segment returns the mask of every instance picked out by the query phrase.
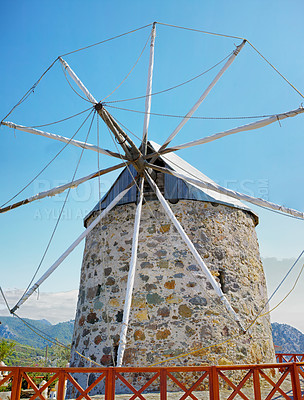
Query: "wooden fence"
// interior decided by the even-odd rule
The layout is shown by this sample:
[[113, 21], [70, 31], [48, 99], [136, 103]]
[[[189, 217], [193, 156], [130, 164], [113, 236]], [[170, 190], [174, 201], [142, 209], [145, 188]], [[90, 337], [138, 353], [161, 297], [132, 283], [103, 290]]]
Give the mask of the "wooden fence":
[[[32, 390], [31, 400], [37, 399], [46, 400], [41, 392], [57, 383], [57, 400], [63, 400], [65, 396], [65, 389], [67, 380], [77, 392], [77, 400], [85, 399], [91, 400], [90, 393], [96, 385], [103, 383], [106, 400], [114, 400], [117, 387], [124, 387], [129, 393], [126, 398], [133, 400], [137, 398], [144, 400], [149, 399], [149, 389], [153, 383], [153, 391], [158, 388], [156, 397], [160, 400], [167, 400], [170, 394], [167, 390], [167, 385], [170, 380], [176, 384], [178, 391], [174, 393], [174, 399], [184, 400], [188, 398], [195, 400], [201, 399], [203, 395], [212, 400], [218, 400], [240, 398], [246, 400], [259, 400], [282, 399], [304, 400], [304, 362], [286, 362], [278, 364], [243, 365], [224, 366], [184, 367], [117, 368], [113, 367], [103, 368], [39, 368], [17, 367], [0, 367], [2, 374], [0, 380], [0, 387], [9, 381], [12, 382], [11, 400], [20, 400], [22, 384], [26, 382]], [[75, 374], [93, 374], [94, 380], [85, 388], [81, 387], [75, 378]], [[130, 383], [132, 374], [143, 374], [150, 376], [142, 387], [135, 387]], [[40, 389], [33, 376], [34, 373], [41, 376], [48, 376], [47, 381]], [[183, 380], [185, 374], [195, 374], [196, 378], [188, 385]], [[238, 376], [237, 382], [233, 377]], [[286, 360], [286, 355], [281, 356]]]
[[277, 353], [276, 355], [276, 359], [278, 363], [291, 362], [304, 362], [304, 354], [285, 353]]

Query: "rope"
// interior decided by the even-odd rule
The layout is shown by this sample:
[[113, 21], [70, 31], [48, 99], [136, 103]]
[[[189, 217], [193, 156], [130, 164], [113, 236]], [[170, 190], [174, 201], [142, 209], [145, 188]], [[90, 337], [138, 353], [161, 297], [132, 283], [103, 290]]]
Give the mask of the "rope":
[[10, 111], [1, 121], [0, 125], [12, 112], [28, 98], [30, 94], [34, 92], [35, 89], [41, 80], [47, 72], [51, 69], [58, 59], [58, 57], [57, 57], [48, 68], [47, 68], [36, 82], [25, 94], [19, 101]]
[[266, 307], [277, 292], [282, 285], [286, 279], [298, 262], [302, 256], [304, 252], [304, 250], [302, 250], [302, 251], [296, 260], [286, 274], [265, 304], [261, 309], [259, 313], [254, 319], [248, 328], [248, 329], [252, 326], [254, 325], [258, 318], [268, 314], [269, 313], [279, 306], [289, 295], [293, 290], [302, 272], [303, 268], [303, 266], [300, 272], [294, 286], [288, 294], [284, 298], [280, 303], [271, 310], [261, 315], [261, 314]]
[[[203, 279], [199, 279], [198, 275], [206, 277], [202, 270], [197, 271], [197, 273], [185, 267], [184, 271], [185, 275], [189, 278], [193, 278], [198, 287], [202, 292], [205, 297], [215, 305], [221, 308], [224, 313], [225, 317], [231, 321], [231, 322], [235, 323], [235, 319], [233, 319], [230, 313], [226, 313], [226, 308], [222, 302], [217, 302], [219, 300], [213, 289], [210, 291], [206, 289], [206, 286], [202, 280]], [[175, 228], [166, 212], [164, 212], [165, 218], [168, 224], [172, 225], [172, 226], [175, 231]], [[182, 242], [184, 247], [190, 256], [194, 261], [195, 265], [196, 263], [193, 255], [189, 251], [189, 250], [184, 242]], [[172, 234], [169, 237], [169, 248], [173, 248], [177, 243], [172, 244]], [[199, 290], [196, 288], [189, 288], [188, 290], [192, 290], [194, 294], [199, 294]], [[212, 297], [211, 293], [215, 294]], [[180, 219], [180, 223], [182, 222]]]
[[[53, 338], [44, 332], [37, 328], [35, 328], [15, 313], [12, 314], [19, 319], [32, 331], [37, 335], [43, 339], [48, 341], [55, 345], [59, 346], [66, 349], [71, 350], [69, 346], [67, 346], [62, 343], [58, 341], [58, 339]], [[69, 189], [59, 216], [57, 222], [46, 250], [41, 261], [39, 266], [36, 271], [28, 287], [24, 293], [26, 292], [33, 281], [38, 271], [45, 256], [59, 222], [62, 212], [67, 200], [70, 190]], [[84, 356], [77, 351], [75, 351], [79, 356], [96, 365], [102, 367], [102, 365], [94, 361], [89, 358]], [[75, 176], [81, 160], [84, 150], [83, 148], [75, 170], [72, 181], [74, 181]], [[94, 113], [87, 135], [85, 143], [87, 142], [88, 138], [93, 122], [95, 115]], [[8, 310], [10, 310], [9, 306], [7, 302], [1, 287], [0, 286], [0, 290], [7, 306]], [[43, 333], [41, 334], [37, 332]], [[87, 120], [88, 116], [85, 121]], [[90, 114], [91, 114], [93, 109]]]
[[[285, 280], [297, 263], [303, 254], [304, 249], [300, 254], [295, 262], [289, 270], [281, 282], [271, 296], [260, 312], [256, 317], [249, 325], [245, 331], [245, 335], [252, 326], [253, 326], [257, 319], [268, 314], [278, 307], [279, 305], [283, 303], [289, 295], [294, 289], [302, 273], [304, 268], [304, 263], [291, 290], [287, 294], [274, 308], [267, 312], [261, 315], [261, 313], [265, 308], [269, 302], [281, 286]], [[231, 342], [231, 341], [243, 336], [243, 334], [240, 334], [225, 341], [208, 346], [200, 348], [190, 352], [182, 354], [172, 358], [167, 359], [164, 361], [159, 362], [149, 365], [152, 366], [158, 365], [160, 364], [183, 357], [187, 356], [206, 349], [219, 346], [225, 343]], [[190, 173], [181, 167], [180, 168], [187, 172], [194, 177], [194, 175]], [[173, 161], [172, 164], [176, 165]]]
[[[138, 191], [139, 192], [140, 192], [140, 188], [138, 184], [137, 183], [136, 177], [134, 177], [129, 167], [129, 164], [121, 157], [122, 160], [129, 172]], [[156, 218], [150, 206], [149, 201], [148, 202], [143, 194], [143, 200], [148, 207], [151, 215], [159, 226], [160, 228], [161, 226], [161, 224], [157, 217]], [[108, 129], [109, 133], [116, 148], [118, 153], [121, 155], [120, 150], [117, 145], [113, 137], [112, 132]], [[116, 118], [115, 121], [117, 121]]]
[[185, 27], [169, 24], [158, 22], [156, 22], [157, 24], [169, 27], [171, 27], [185, 30], [197, 32], [201, 33], [215, 36], [219, 36], [229, 38], [231, 38], [243, 40], [248, 40], [244, 38], [239, 36], [235, 36], [224, 34], [207, 31], [201, 30]]
[[193, 354], [197, 353], [197, 352], [211, 348], [220, 346], [226, 343], [232, 342], [232, 341], [237, 339], [243, 336], [245, 334], [240, 334], [235, 336], [234, 336], [224, 341], [207, 346], [191, 351], [187, 353], [184, 353], [174, 357], [169, 358], [163, 361], [157, 362], [148, 366], [152, 367], [170, 361]]
[[8, 304], [7, 300], [1, 286], [0, 285], [0, 290], [5, 303], [8, 310], [10, 313], [10, 308]]
[[113, 94], [125, 81], [131, 73], [139, 61], [143, 54], [150, 39], [151, 35], [151, 33], [150, 33], [146, 42], [140, 54], [135, 63], [129, 72], [121, 82], [111, 93], [101, 100], [101, 102], [102, 102]]
[[[36, 83], [23, 97], [12, 109], [2, 121], [10, 115], [13, 110], [17, 107], [24, 101], [25, 101], [30, 94], [35, 88], [45, 74], [54, 64], [58, 60], [56, 59], [53, 63], [44, 73]], [[165, 26], [169, 26], [177, 28], [200, 32], [212, 35], [232, 38], [243, 39], [243, 38], [236, 36], [226, 35], [204, 31], [171, 25], [168, 24], [158, 23]], [[299, 94], [304, 98], [303, 94], [292, 85], [267, 59], [248, 41], [251, 46], [273, 69]], [[73, 51], [65, 54], [63, 56], [79, 51], [83, 50], [88, 48], [128, 34], [144, 28], [151, 25], [151, 24], [145, 26], [118, 36]], [[194, 353], [201, 350], [217, 346], [231, 341], [238, 338], [243, 335], [239, 335], [219, 343], [202, 348], [170, 359], [171, 360]], [[302, 273], [304, 266], [303, 265], [297, 278], [292, 288], [279, 304], [275, 306], [272, 310], [266, 313], [258, 316], [263, 316], [269, 313], [279, 306], [289, 295], [294, 289]], [[253, 117], [192, 117], [190, 118], [203, 119], [233, 119], [256, 118], [261, 118], [261, 116]], [[158, 94], [175, 88], [187, 83], [192, 80], [197, 78], [194, 78], [184, 83], [163, 91], [151, 94], [152, 95]], [[173, 117], [184, 118], [184, 116], [180, 116], [161, 114], [149, 113], [153, 115], [168, 116]], [[296, 262], [288, 272], [285, 277], [276, 290], [273, 294], [277, 291], [290, 272], [297, 262], [298, 260]], [[132, 70], [129, 73], [117, 88], [111, 93], [106, 98], [116, 91], [118, 88], [125, 80], [128, 77]], [[101, 365], [83, 356], [80, 353], [76, 352], [78, 354], [82, 357], [98, 365]], [[142, 113], [146, 113], [144, 112], [134, 110], [122, 109], [128, 111]], [[29, 324], [22, 320], [23, 319], [14, 313], [14, 315], [20, 319], [29, 327]], [[53, 342], [55, 344], [68, 348], [68, 347], [62, 344], [57, 344], [60, 343], [56, 338], [57, 343]], [[168, 361], [168, 360], [161, 362], [150, 365], [153, 366]], [[79, 159], [73, 179], [73, 181], [80, 161]], [[55, 122], [56, 123], [72, 118], [73, 116], [63, 120]], [[93, 118], [92, 120], [88, 134], [88, 136], [93, 122]], [[0, 288], [3, 296], [6, 301], [4, 294], [1, 288]], [[44, 126], [53, 124], [54, 123], [42, 125], [40, 126]], [[88, 110], [82, 112], [75, 115], [76, 116]], [[83, 153], [83, 149], [82, 152], [80, 159], [81, 159]], [[304, 251], [303, 251], [298, 259], [300, 258]], [[138, 59], [133, 68], [134, 68], [138, 61]], [[76, 92], [79, 96], [83, 98], [83, 97]], [[122, 101], [128, 101], [126, 100], [119, 100]], [[141, 96], [142, 98], [147, 96]], [[111, 106], [114, 108], [120, 108]], [[136, 179], [133, 177], [134, 181]], [[66, 203], [67, 196], [65, 201]], [[95, 113], [93, 117], [94, 119]], [[87, 99], [84, 100], [88, 101]]]
[[[144, 195], [143, 198], [149, 209], [149, 211], [151, 215], [154, 219], [156, 221], [157, 225], [161, 227], [161, 223], [159, 219], [155, 216], [150, 206], [149, 201], [146, 200]], [[125, 164], [127, 169], [128, 169], [130, 175], [131, 175], [136, 186], [138, 191], [140, 191], [140, 189], [137, 183], [137, 182], [132, 174], [128, 164], [127, 164], [125, 160], [121, 159]], [[204, 287], [202, 285], [197, 279], [195, 275], [189, 270], [190, 273], [201, 288], [205, 294], [205, 292], [206, 292]], [[117, 150], [117, 151], [120, 155], [120, 151], [118, 147], [113, 138], [112, 133], [108, 127], [108, 130]], [[208, 294], [207, 293], [207, 297], [210, 299], [214, 302], [216, 301]], [[229, 314], [228, 317], [231, 321], [235, 322]], [[169, 219], [167, 215], [165, 213], [166, 217], [167, 222]], [[220, 306], [224, 307], [223, 303]], [[118, 122], [116, 119], [115, 120]]]
[[155, 113], [151, 112], [147, 113], [144, 111], [137, 110], [125, 108], [114, 106], [107, 102], [107, 103], [103, 104], [108, 107], [120, 110], [143, 114], [148, 114], [156, 116], [167, 117], [179, 118], [184, 119], [182, 118], [192, 119], [213, 120], [226, 120], [247, 119], [255, 119], [271, 117], [275, 116], [276, 114], [261, 115], [249, 116], [245, 116], [225, 117], [221, 117], [215, 116], [217, 117], [197, 116], [189, 116], [169, 114]]
[[272, 312], [273, 311], [281, 305], [287, 298], [292, 292], [295, 288], [303, 271], [304, 267], [304, 264], [303, 264], [299, 273], [294, 284], [291, 289], [287, 294], [277, 305], [267, 312], [259, 316], [262, 317]]
[[[70, 192], [72, 188], [68, 188], [67, 193], [65, 197], [64, 202], [61, 208], [59, 215], [52, 233], [45, 250], [37, 268], [30, 282], [21, 297], [22, 298], [26, 292], [27, 292], [35, 278], [38, 272], [39, 271], [51, 244], [57, 229], [63, 212], [69, 196]], [[81, 153], [74, 172], [71, 183], [72, 182], [74, 182], [75, 177], [81, 160], [84, 152], [84, 148], [82, 148]], [[87, 142], [95, 116], [96, 111], [94, 111], [92, 119], [89, 128], [85, 141], [85, 143]], [[92, 110], [90, 114], [91, 114], [93, 110]]]
[[117, 145], [116, 141], [113, 136], [113, 135], [108, 126], [107, 125], [108, 131], [113, 142], [120, 156], [123, 163], [125, 163], [126, 168], [128, 169], [129, 173], [132, 178], [133, 181], [137, 188], [138, 191], [139, 189], [139, 187], [137, 183], [136, 178], [132, 173], [129, 166], [126, 161], [122, 158], [119, 147]]
[[[42, 331], [38, 328], [34, 327], [29, 323], [15, 313], [12, 314], [17, 317], [20, 320], [32, 331], [37, 335], [43, 339], [48, 341], [54, 344], [55, 345], [68, 349], [70, 348], [57, 340], [59, 339], [53, 338], [46, 333]], [[37, 333], [39, 332], [43, 333], [41, 334]], [[44, 335], [46, 336], [43, 336]]]
[[[303, 219], [299, 217], [289, 214], [281, 212], [277, 210], [274, 210], [265, 206], [254, 204], [256, 206], [281, 215], [284, 216], [296, 219], [303, 221]], [[174, 164], [176, 166], [181, 169], [185, 172], [190, 175], [197, 180], [203, 183], [204, 183], [204, 181], [184, 168], [181, 166], [175, 163], [171, 160], [170, 159], [170, 163]], [[156, 152], [157, 157], [158, 156], [165, 157], [165, 155], [163, 155], [160, 153]], [[225, 195], [229, 196], [228, 194]], [[304, 253], [304, 250], [303, 251]]]
[[289, 84], [303, 99], [304, 97], [304, 95], [288, 80], [284, 75], [280, 73], [276, 67], [261, 54], [251, 42], [247, 40], [248, 44], [259, 54], [261, 58], [269, 64], [271, 68], [272, 68]]
[[231, 56], [232, 52], [227, 55], [227, 56], [217, 63], [208, 69], [197, 75], [181, 83], [165, 89], [157, 92], [152, 93], [148, 95], [144, 95], [136, 97], [126, 99], [116, 100], [108, 102], [106, 103], [113, 103], [122, 102], [140, 99], [149, 97], [163, 93], [164, 93], [182, 86], [195, 80], [207, 73], [219, 65]]
[[[178, 358], [187, 356], [195, 353], [199, 351], [205, 350], [209, 348], [217, 347], [223, 344], [228, 343], [239, 338], [243, 336], [243, 334], [240, 334], [222, 342], [211, 345], [186, 353], [180, 355], [172, 358], [167, 359], [163, 361], [152, 364], [149, 366], [151, 367], [164, 363], [168, 361], [171, 361]], [[270, 313], [280, 306], [287, 298], [292, 292], [295, 288], [304, 269], [304, 263], [291, 289], [277, 305], [270, 310], [263, 314], [259, 314], [254, 320], [248, 327], [246, 330], [246, 334], [248, 331], [254, 324], [258, 318], [268, 315]], [[271, 297], [273, 297], [274, 293], [276, 292], [293, 268], [297, 262], [299, 258], [298, 258], [296, 262], [295, 262], [284, 278]], [[263, 308], [264, 310], [265, 306], [266, 308], [267, 302]], [[302, 255], [304, 251], [304, 249], [301, 254]], [[269, 298], [268, 303], [270, 300]]]
[[[287, 273], [281, 282], [271, 296], [268, 301], [269, 303], [274, 296], [278, 290], [282, 285], [283, 283], [291, 272], [298, 262], [304, 253], [304, 250], [302, 250], [302, 251], [296, 260]], [[265, 307], [267, 304], [266, 302], [266, 304]]]
[[[156, 363], [150, 364], [150, 368], [151, 367], [162, 364], [166, 362], [170, 361], [193, 354], [194, 354], [200, 351], [220, 346], [226, 343], [229, 343], [243, 336], [243, 334], [239, 334], [239, 335], [234, 336], [224, 341], [207, 346], [185, 353], [179, 355]], [[279, 304], [276, 306], [270, 311], [260, 316], [261, 317], [268, 314], [269, 313], [279, 306], [289, 295], [294, 289], [302, 273], [304, 268], [304, 263], [303, 265], [292, 288]], [[82, 355], [78, 352], [76, 350], [76, 353], [80, 355], [82, 357], [98, 365], [100, 365], [99, 364]], [[53, 343], [67, 348], [69, 348], [57, 341], [57, 339], [55, 340], [59, 343]], [[247, 333], [249, 329], [253, 324], [256, 320], [246, 329], [246, 333]], [[21, 319], [20, 317], [15, 314], [14, 315]], [[0, 288], [3, 296], [3, 293], [1, 287]], [[24, 320], [23, 322], [27, 325], [28, 325]], [[43, 337], [45, 339], [50, 341], [50, 340]], [[290, 271], [288, 271], [287, 275], [288, 275]], [[37, 334], [34, 330], [30, 328], [32, 330]], [[304, 251], [300, 254], [302, 255]], [[42, 337], [41, 335], [38, 336]]]
[[[57, 346], [64, 348], [68, 350], [72, 349], [68, 346], [62, 343], [57, 339], [52, 337], [46, 333], [40, 330], [39, 328], [35, 327], [26, 321], [15, 313], [12, 314], [17, 317], [20, 320], [33, 332], [44, 340], [45, 340]], [[104, 367], [102, 365], [94, 361], [89, 358], [84, 356], [80, 353], [77, 351], [75, 351], [79, 356], [85, 359], [90, 362], [95, 364], [100, 367]]]
[[79, 97], [87, 102], [91, 103], [91, 101], [81, 95], [74, 89], [69, 80], [66, 73], [66, 69], [64, 68], [62, 64], [61, 65], [62, 70], [64, 73], [64, 75], [68, 84], [72, 90], [73, 90], [75, 94], [79, 96]]
[[[243, 40], [246, 40], [249, 44], [259, 55], [265, 61], [274, 69], [276, 73], [277, 73], [304, 99], [304, 95], [283, 75], [283, 74], [279, 72], [277, 68], [267, 59], [262, 54], [250, 41], [242, 37], [238, 36], [224, 34], [207, 31], [201, 30], [185, 27], [169, 24], [158, 22], [154, 22], [160, 25], [169, 27], [202, 33], [205, 34], [216, 36], [231, 38]], [[104, 40], [81, 48], [75, 50], [61, 55], [60, 58], [70, 54], [87, 49], [91, 47], [96, 46], [121, 37], [135, 32], [150, 26], [153, 24], [151, 23], [146, 25], [113, 37]], [[1, 122], [9, 116], [18, 106], [24, 102], [27, 98], [35, 89], [43, 77], [52, 67], [55, 64], [59, 57], [57, 57], [53, 62], [44, 72], [38, 80], [25, 94], [19, 101], [2, 120]], [[144, 95], [139, 98], [145, 97]], [[125, 99], [120, 101], [126, 101]]]
[[87, 46], [83, 47], [67, 53], [61, 55], [60, 57], [63, 57], [89, 48], [105, 43], [113, 40], [127, 35], [143, 29], [152, 25], [152, 23], [146, 25], [135, 29], [118, 35], [104, 40]]
[[42, 124], [43, 125], [30, 126], [30, 128], [38, 128], [52, 125], [63, 122], [67, 120], [71, 119], [88, 111], [92, 108], [91, 107], [73, 115], [60, 120], [55, 121], [50, 123]]
[[91, 114], [93, 110], [87, 115], [87, 116], [83, 122], [73, 135], [71, 138], [51, 160], [45, 165], [39, 173], [34, 176], [31, 181], [27, 184], [16, 194], [11, 198], [1, 205], [0, 208], [2, 208], [17, 197], [20, 194], [38, 178], [48, 167], [48, 166], [52, 164], [55, 160], [61, 153], [69, 144], [74, 138], [85, 123]]
[[[148, 201], [147, 203], [146, 199], [145, 201], [147, 204], [150, 212], [152, 216], [156, 221], [159, 226], [161, 226], [160, 222], [157, 217], [155, 217], [154, 213], [153, 213]], [[129, 165], [126, 164], [126, 168], [127, 167], [130, 174], [131, 175], [136, 186], [138, 191], [140, 190], [136, 180], [132, 174], [130, 170]], [[108, 127], [108, 130], [113, 141], [116, 147], [118, 153], [120, 154], [120, 151], [117, 145], [114, 140], [112, 133]], [[205, 288], [199, 284], [203, 290], [205, 293]], [[181, 354], [180, 356], [173, 358], [173, 359], [181, 357]], [[122, 159], [123, 162], [126, 163], [125, 160]], [[162, 363], [168, 361], [167, 359], [166, 361], [160, 362]], [[194, 275], [194, 279], [196, 280], [196, 278]], [[242, 336], [243, 335], [239, 335], [238, 337]], [[190, 270], [189, 272], [192, 274], [192, 273]], [[145, 196], [143, 196], [144, 198], [145, 200]], [[231, 319], [230, 315], [229, 318]], [[157, 364], [152, 364], [155, 365]], [[198, 349], [197, 351], [199, 351]]]
[[124, 128], [132, 135], [139, 140], [142, 141], [142, 138], [139, 137], [133, 132], [129, 129], [121, 122], [115, 117], [115, 119], [113, 115], [112, 116], [119, 124], [120, 125]]
[[287, 78], [281, 73], [278, 70], [269, 60], [264, 57], [250, 41], [242, 37], [223, 34], [206, 31], [195, 29], [179, 26], [168, 24], [157, 22], [159, 24], [165, 26], [181, 29], [197, 32], [211, 35], [216, 36], [239, 39], [242, 40], [246, 40], [251, 47], [258, 53], [260, 57], [270, 65], [270, 67], [274, 69], [276, 73], [277, 73], [303, 98], [304, 98], [304, 96]]
[[[139, 196], [141, 190], [137, 182], [137, 176], [134, 177], [134, 175], [132, 173], [128, 164], [122, 157], [120, 151], [119, 147], [117, 145], [115, 139], [114, 141], [114, 136], [108, 126], [107, 126], [110, 136], [117, 150], [117, 151], [121, 157], [121, 158], [127, 169], [137, 189]], [[115, 360], [113, 354], [113, 348], [114, 347], [110, 346], [112, 355], [113, 363], [114, 367]], [[107, 315], [107, 329], [108, 327], [108, 320], [109, 322], [108, 313]], [[148, 206], [151, 211], [152, 217], [153, 215], [152, 211], [149, 205]], [[105, 297], [107, 293], [106, 287], [105, 288]], [[144, 195], [143, 194], [143, 198], [146, 202]], [[107, 297], [106, 299], [106, 305], [107, 303]], [[106, 307], [106, 312], [108, 312], [107, 309]], [[100, 205], [101, 207], [101, 203], [100, 201]]]

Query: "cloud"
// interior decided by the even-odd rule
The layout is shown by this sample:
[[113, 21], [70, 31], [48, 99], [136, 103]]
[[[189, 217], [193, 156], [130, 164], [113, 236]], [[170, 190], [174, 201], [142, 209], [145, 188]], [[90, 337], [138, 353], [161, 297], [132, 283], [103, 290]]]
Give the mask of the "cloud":
[[[16, 313], [21, 317], [33, 319], [45, 319], [54, 324], [74, 319], [76, 311], [77, 298], [78, 294], [78, 290], [70, 290], [72, 291], [54, 293], [46, 292], [40, 292], [38, 297], [35, 293], [24, 303]], [[9, 289], [4, 291], [8, 303], [11, 308], [15, 305], [23, 294], [23, 290], [19, 289]], [[1, 297], [0, 304], [0, 315], [5, 316], [10, 315], [3, 299]]]

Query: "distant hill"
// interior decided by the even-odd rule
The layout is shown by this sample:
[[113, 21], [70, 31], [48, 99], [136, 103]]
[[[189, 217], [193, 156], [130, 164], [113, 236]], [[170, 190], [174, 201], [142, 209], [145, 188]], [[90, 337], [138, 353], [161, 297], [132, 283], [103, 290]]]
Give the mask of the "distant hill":
[[[13, 340], [21, 344], [41, 349], [50, 343], [34, 333], [20, 320], [14, 317], [0, 317], [0, 339], [3, 338]], [[304, 353], [304, 334], [290, 325], [277, 323], [276, 322], [272, 324], [272, 332], [274, 344], [282, 348], [276, 352], [286, 353]], [[72, 340], [73, 329], [74, 321], [69, 321], [60, 323], [53, 325], [45, 319], [39, 320], [25, 319], [26, 322], [52, 338], [56, 338], [61, 342], [65, 344], [70, 344]]]
[[[34, 347], [35, 348], [44, 348], [49, 342], [36, 334], [18, 318], [12, 317], [0, 317], [0, 338], [4, 338], [13, 340], [21, 344]], [[71, 321], [60, 323], [53, 325], [45, 319], [41, 320], [23, 319], [32, 327], [41, 331], [43, 337], [48, 335], [52, 338], [56, 338], [64, 344], [70, 344], [72, 340], [73, 329], [74, 321]]]
[[45, 349], [37, 348], [17, 343], [12, 354], [11, 354], [3, 360], [7, 366], [40, 366], [41, 360], [45, 360]]
[[272, 323], [272, 333], [274, 344], [282, 348], [277, 353], [300, 353], [304, 354], [304, 334], [295, 328], [289, 325], [285, 324], [276, 323]]

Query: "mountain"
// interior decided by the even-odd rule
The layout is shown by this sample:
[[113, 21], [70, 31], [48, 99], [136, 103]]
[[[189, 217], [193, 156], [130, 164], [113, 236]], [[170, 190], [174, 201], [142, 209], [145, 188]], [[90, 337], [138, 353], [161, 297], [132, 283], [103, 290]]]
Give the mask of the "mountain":
[[18, 343], [16, 343], [13, 353], [8, 356], [3, 360], [7, 366], [41, 366], [41, 360], [44, 360], [46, 352], [45, 349], [36, 348]]
[[[25, 323], [19, 319], [14, 317], [5, 317], [0, 316], [0, 338], [11, 339], [21, 344], [31, 346], [35, 348], [43, 348], [50, 342], [42, 338], [45, 337], [55, 338], [64, 344], [70, 344], [72, 339], [74, 321], [69, 321], [53, 325], [45, 319], [41, 320], [24, 319]], [[34, 334], [33, 330], [38, 332], [38, 334]]]
[[[52, 325], [50, 322], [44, 319], [40, 320], [24, 319], [24, 321], [41, 335], [39, 336], [35, 333], [19, 319], [14, 317], [0, 317], [0, 339], [3, 338], [13, 340], [21, 344], [41, 349], [45, 347], [49, 342], [41, 337], [41, 336], [46, 336], [52, 338], [57, 338], [61, 343], [70, 344], [72, 340], [73, 328], [74, 322], [73, 320]], [[290, 325], [277, 323], [272, 323], [272, 333], [274, 344], [281, 348], [276, 352], [287, 353], [304, 353], [304, 334]]]
[[297, 353], [304, 354], [304, 334], [295, 328], [289, 325], [277, 323], [272, 323], [272, 333], [274, 344], [280, 347], [279, 353]]

